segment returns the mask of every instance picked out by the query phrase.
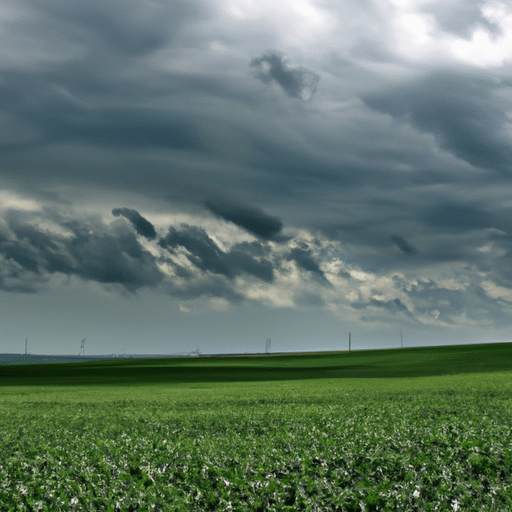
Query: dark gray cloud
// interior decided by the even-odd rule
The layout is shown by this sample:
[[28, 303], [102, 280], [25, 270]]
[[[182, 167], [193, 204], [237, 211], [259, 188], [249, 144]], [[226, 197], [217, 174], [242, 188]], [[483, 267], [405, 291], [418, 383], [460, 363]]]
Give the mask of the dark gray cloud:
[[159, 240], [159, 245], [175, 253], [178, 248], [186, 249], [186, 258], [197, 268], [204, 272], [209, 272], [222, 275], [230, 279], [242, 273], [248, 274], [267, 282], [273, 282], [273, 268], [270, 261], [264, 258], [258, 259], [249, 253], [259, 252], [253, 245], [245, 244], [235, 245], [231, 250], [226, 252], [220, 249], [213, 239], [208, 235], [204, 229], [186, 224], [182, 224], [179, 229], [173, 227], [169, 228], [167, 235]]
[[227, 277], [234, 277], [232, 270], [225, 260], [223, 251], [217, 245], [208, 235], [204, 229], [194, 226], [185, 225], [178, 229], [171, 227], [165, 237], [159, 240], [159, 246], [172, 250], [183, 246], [187, 251], [187, 257], [193, 265], [202, 270], [224, 275]]
[[223, 200], [209, 200], [205, 202], [205, 206], [212, 212], [225, 220], [230, 222], [263, 239], [277, 239], [283, 227], [281, 220], [276, 217], [271, 216], [256, 208], [238, 204]]
[[272, 262], [267, 259], [262, 258], [256, 259], [245, 251], [243, 244], [237, 244], [227, 254], [229, 263], [236, 269], [258, 278], [263, 281], [270, 283], [274, 280], [274, 271]]
[[[95, 0], [88, 0], [76, 5], [60, 0], [55, 1], [45, 0], [30, 0], [26, 3], [32, 6], [40, 15], [45, 15], [47, 23], [63, 32], [75, 42], [89, 43], [93, 49], [114, 52], [129, 56], [140, 56], [160, 48], [171, 39], [175, 38], [183, 23], [198, 15], [198, 4], [193, 1], [178, 1], [157, 3], [145, 1], [138, 2], [130, 0], [121, 2], [116, 0], [106, 3]], [[34, 28], [27, 23], [23, 28], [33, 35]]]
[[[156, 286], [163, 278], [156, 265], [154, 257], [139, 244], [133, 232], [120, 224], [106, 225], [96, 220], [81, 221], [64, 218], [52, 212], [40, 215], [11, 211], [5, 217], [12, 235], [9, 239], [0, 243], [0, 252], [5, 264], [8, 278], [14, 281], [21, 281], [28, 286], [35, 285], [54, 274], [71, 275], [103, 284], [117, 284], [129, 291], [134, 291], [143, 286]], [[54, 227], [49, 230], [39, 226], [50, 223]]]
[[316, 91], [319, 80], [319, 75], [303, 67], [294, 68], [287, 64], [283, 55], [277, 52], [269, 52], [258, 58], [254, 58], [249, 65], [256, 70], [256, 75], [263, 83], [268, 84], [274, 81], [280, 85], [287, 95], [304, 100], [308, 100], [312, 98]]
[[392, 242], [404, 253], [408, 255], [412, 255], [416, 253], [417, 251], [415, 247], [408, 242], [407, 241], [403, 236], [399, 236], [393, 235], [391, 237]]
[[422, 130], [433, 134], [444, 148], [473, 165], [509, 175], [512, 170], [510, 159], [512, 152], [512, 143], [506, 135], [507, 111], [511, 105], [496, 93], [510, 88], [502, 82], [478, 76], [444, 72], [435, 72], [404, 85], [385, 91], [363, 95], [363, 100], [371, 108], [385, 112], [412, 124]]
[[143, 236], [148, 239], [154, 239], [156, 236], [156, 231], [153, 225], [146, 219], [139, 214], [136, 210], [128, 208], [117, 208], [112, 210], [112, 214], [115, 216], [122, 216], [128, 219], [132, 224], [139, 235]]
[[[20, 290], [37, 291], [38, 285], [54, 275], [72, 275], [103, 284], [117, 284], [131, 292], [143, 287], [153, 288], [161, 284], [166, 275], [158, 268], [157, 263], [166, 263], [174, 269], [177, 278], [186, 282], [180, 286], [173, 284], [174, 278], [167, 276], [167, 288], [183, 297], [202, 296], [215, 296], [214, 290], [218, 288], [220, 296], [239, 301], [241, 297], [228, 282], [240, 275], [250, 276], [267, 283], [273, 283], [274, 269], [269, 246], [258, 242], [236, 244], [228, 251], [222, 251], [204, 229], [194, 226], [183, 225], [178, 229], [171, 227], [166, 236], [157, 241], [159, 246], [174, 254], [180, 249], [185, 249], [186, 256], [193, 267], [186, 268], [163, 256], [158, 257], [143, 248], [133, 231], [125, 223], [117, 222], [107, 225], [97, 219], [75, 219], [66, 217], [50, 210], [44, 212], [30, 213], [11, 210], [4, 216], [9, 230], [0, 237], [0, 252], [2, 289], [16, 291]], [[134, 214], [135, 210], [126, 208], [116, 213], [130, 218], [149, 241], [154, 238], [153, 231]], [[228, 279], [224, 284], [213, 274]]]
[[314, 259], [310, 250], [306, 248], [299, 247], [295, 247], [288, 253], [287, 258], [289, 261], [291, 260], [295, 261], [299, 268], [304, 270], [313, 274], [323, 282], [328, 284], [328, 281], [324, 273], [321, 269], [318, 263]]
[[428, 211], [427, 211], [424, 218], [426, 223], [436, 228], [453, 229], [459, 230], [478, 229], [487, 228], [493, 226], [493, 217], [481, 209], [475, 206], [448, 201], [444, 204], [435, 205]]

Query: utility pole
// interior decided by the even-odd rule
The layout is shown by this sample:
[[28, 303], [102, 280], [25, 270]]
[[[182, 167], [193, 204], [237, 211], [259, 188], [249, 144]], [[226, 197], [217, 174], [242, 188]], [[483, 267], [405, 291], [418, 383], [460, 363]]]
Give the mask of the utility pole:
[[349, 332], [349, 353], [351, 350], [351, 332]]

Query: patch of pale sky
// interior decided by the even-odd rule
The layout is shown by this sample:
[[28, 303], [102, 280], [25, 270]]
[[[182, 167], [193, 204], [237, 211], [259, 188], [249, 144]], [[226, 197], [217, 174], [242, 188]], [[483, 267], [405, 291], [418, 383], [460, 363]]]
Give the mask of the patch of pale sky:
[[272, 285], [261, 283], [251, 283], [247, 287], [245, 282], [243, 292], [245, 297], [250, 300], [254, 300], [270, 307], [287, 308], [291, 308], [296, 307], [293, 298], [293, 287], [288, 284], [284, 287], [283, 280], [278, 276], [276, 276], [276, 282]]
[[38, 202], [32, 199], [27, 198], [8, 190], [0, 190], [0, 209], [4, 210], [7, 209], [13, 209], [29, 211], [40, 211], [41, 208]]
[[225, 299], [216, 297], [218, 298], [211, 298], [207, 300], [208, 307], [212, 310], [217, 311], [226, 311], [231, 308], [231, 304]]
[[465, 311], [459, 315], [454, 315], [450, 317], [453, 323], [451, 326], [449, 324], [445, 326], [454, 329], [461, 326], [478, 328], [479, 327], [492, 326], [493, 322], [492, 318], [480, 318], [477, 320], [469, 317], [467, 311]]
[[428, 13], [418, 12], [412, 12], [408, 10], [397, 10], [395, 14], [391, 19], [391, 24], [392, 28], [390, 36], [390, 44], [396, 53], [411, 62], [418, 62], [439, 61], [447, 52], [446, 47], [446, 38], [438, 29], [434, 16]]
[[279, 3], [272, 0], [230, 0], [224, 4], [224, 8], [228, 14], [237, 20], [251, 20], [270, 19], [275, 26], [279, 27], [279, 36], [282, 45], [302, 48], [308, 44], [328, 37], [329, 32], [335, 25], [335, 20], [332, 13], [320, 7], [317, 2], [302, 0], [287, 0]]
[[399, 54], [404, 56], [412, 62], [419, 61], [436, 63], [437, 64], [457, 61], [461, 63], [479, 67], [492, 67], [501, 66], [509, 59], [512, 52], [512, 9], [501, 2], [491, 1], [481, 7], [482, 16], [499, 27], [501, 35], [495, 36], [482, 26], [475, 26], [470, 39], [455, 36], [440, 29], [433, 15], [422, 10], [425, 6], [438, 2], [402, 0], [390, 0], [395, 9], [393, 14], [390, 18], [393, 29], [390, 35], [392, 45]]
[[512, 51], [512, 15], [500, 23], [504, 36], [493, 37], [487, 30], [481, 27], [475, 29], [470, 40], [462, 39], [458, 39], [452, 43], [452, 54], [456, 59], [471, 65], [481, 67], [499, 67], [511, 59]]
[[38, 231], [61, 238], [68, 239], [74, 238], [75, 234], [71, 231], [56, 223], [47, 218], [39, 218], [35, 217], [37, 218], [32, 219], [32, 222], [28, 221], [27, 223], [33, 225]]
[[416, 8], [435, 3], [435, 0], [386, 0], [394, 6], [398, 8], [408, 10]]

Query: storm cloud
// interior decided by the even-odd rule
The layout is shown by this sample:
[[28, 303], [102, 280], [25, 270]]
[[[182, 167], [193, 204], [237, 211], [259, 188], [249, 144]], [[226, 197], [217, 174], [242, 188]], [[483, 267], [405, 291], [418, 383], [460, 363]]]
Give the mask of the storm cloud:
[[[184, 224], [177, 228], [171, 227], [165, 237], [159, 240], [159, 245], [175, 254], [179, 248], [186, 249], [186, 257], [193, 266], [202, 271], [222, 275], [231, 279], [243, 272], [268, 282], [273, 282], [273, 269], [269, 260], [264, 258], [256, 258], [249, 253], [253, 252], [253, 246], [245, 244], [235, 245], [231, 251], [223, 251], [207, 233], [204, 229]], [[249, 247], [249, 251], [244, 250]]]
[[391, 238], [392, 242], [404, 253], [409, 255], [413, 255], [417, 252], [415, 247], [410, 244], [403, 236], [398, 236], [395, 235], [391, 236]]
[[9, 211], [5, 217], [11, 235], [0, 243], [0, 255], [3, 260], [3, 281], [5, 287], [10, 283], [19, 283], [36, 290], [39, 284], [47, 280], [55, 274], [76, 276], [87, 281], [91, 280], [103, 284], [113, 284], [120, 285], [130, 292], [144, 286], [155, 286], [161, 281], [162, 276], [156, 265], [154, 257], [140, 245], [132, 231], [121, 224], [106, 225], [94, 219], [81, 221], [62, 217], [52, 212], [26, 214], [16, 211]]
[[[506, 2], [451, 0], [447, 2], [389, 2], [385, 7], [369, 2], [239, 2], [191, 0], [161, 1], [29, 0], [19, 5], [0, 0], [5, 15], [0, 22], [0, 281], [0, 293], [10, 294], [5, 315], [11, 334], [20, 331], [14, 313], [27, 307], [34, 315], [49, 304], [59, 311], [61, 294], [88, 295], [92, 305], [109, 296], [107, 310], [124, 307], [138, 296], [152, 316], [142, 337], [168, 340], [169, 321], [190, 333], [202, 323], [186, 319], [199, 311], [208, 315], [204, 329], [210, 337], [212, 321], [221, 333], [230, 314], [256, 339], [271, 335], [260, 330], [270, 325], [285, 337], [292, 322], [303, 337], [309, 325], [321, 326], [307, 340], [332, 336], [327, 325], [349, 325], [377, 341], [387, 329], [413, 329], [419, 340], [458, 340], [508, 337], [512, 320], [512, 160], [512, 68], [509, 23], [512, 11]], [[75, 314], [88, 323], [90, 308]], [[231, 333], [232, 349], [242, 333]]]
[[278, 218], [271, 216], [256, 208], [233, 203], [227, 201], [209, 200], [205, 202], [205, 206], [213, 213], [227, 221], [231, 222], [262, 239], [272, 239], [278, 237], [283, 227], [283, 223]]
[[136, 210], [128, 208], [117, 208], [112, 210], [112, 214], [115, 216], [122, 216], [126, 218], [131, 222], [138, 234], [145, 237], [149, 239], [154, 239], [156, 236], [156, 232], [154, 226], [137, 212]]
[[256, 75], [263, 83], [268, 84], [275, 82], [281, 86], [288, 96], [297, 98], [303, 100], [309, 100], [314, 96], [320, 79], [319, 75], [303, 67], [291, 67], [285, 60], [284, 56], [277, 52], [269, 52], [258, 58], [254, 58], [249, 65], [256, 71]]
[[296, 247], [291, 250], [287, 256], [288, 260], [293, 260], [302, 269], [313, 274], [323, 282], [328, 283], [324, 273], [321, 269], [319, 265], [312, 256], [311, 251], [306, 248]]
[[[258, 242], [235, 244], [229, 251], [223, 251], [203, 229], [195, 226], [183, 225], [179, 228], [170, 227], [166, 236], [158, 240], [158, 246], [166, 250], [159, 255], [144, 248], [135, 235], [125, 224], [118, 222], [106, 224], [95, 218], [78, 219], [65, 217], [53, 211], [26, 213], [13, 210], [5, 214], [8, 231], [0, 239], [0, 257], [2, 261], [2, 289], [7, 290], [37, 291], [40, 285], [56, 275], [76, 276], [86, 281], [92, 281], [105, 285], [119, 285], [131, 293], [142, 287], [151, 288], [159, 286], [165, 278], [169, 281], [168, 288], [190, 296], [212, 294], [214, 279], [201, 279], [201, 275], [219, 275], [231, 280], [241, 274], [252, 277], [267, 283], [272, 283], [274, 276], [273, 263], [269, 260], [270, 250]], [[173, 269], [176, 279], [188, 281], [187, 285], [178, 289], [171, 283], [175, 279], [158, 266], [163, 263]], [[183, 266], [169, 258], [169, 253], [175, 255], [184, 250], [190, 266]], [[135, 210], [124, 208], [118, 215], [131, 215]], [[225, 283], [226, 290], [233, 287]], [[144, 236], [150, 241], [155, 237]], [[233, 297], [238, 295], [232, 290]]]
[[434, 135], [441, 146], [473, 165], [510, 174], [512, 167], [510, 163], [510, 140], [506, 133], [507, 119], [507, 102], [499, 92], [505, 93], [510, 86], [508, 83], [483, 77], [444, 72], [436, 72], [389, 91], [364, 95], [363, 99], [370, 107], [390, 114], [397, 118], [410, 122], [419, 129]]

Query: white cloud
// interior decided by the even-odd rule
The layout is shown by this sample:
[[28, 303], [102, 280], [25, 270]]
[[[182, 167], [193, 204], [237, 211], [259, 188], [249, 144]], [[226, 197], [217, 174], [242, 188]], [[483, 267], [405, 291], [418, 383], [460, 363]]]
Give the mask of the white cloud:
[[497, 67], [502, 66], [512, 58], [512, 7], [502, 2], [497, 2], [492, 0], [481, 8], [483, 17], [496, 25], [499, 29], [499, 35], [491, 34], [488, 29], [481, 27], [475, 28], [470, 39], [464, 39], [460, 38], [454, 41], [451, 46], [451, 51], [454, 58], [470, 65], [481, 67]]
[[488, 296], [494, 299], [502, 299], [507, 301], [512, 302], [512, 289], [501, 286], [489, 280], [484, 280], [486, 281], [482, 281], [481, 285], [484, 290]]
[[303, 48], [313, 43], [327, 39], [335, 24], [336, 14], [321, 7], [321, 3], [308, 0], [289, 0], [277, 2], [272, 0], [229, 0], [223, 5], [226, 12], [233, 20], [242, 21], [259, 21], [264, 20], [277, 29], [279, 33], [279, 42], [286, 47]]
[[21, 196], [11, 191], [7, 190], [0, 190], [0, 209], [13, 209], [29, 211], [39, 211], [41, 208], [39, 203], [33, 199]]

